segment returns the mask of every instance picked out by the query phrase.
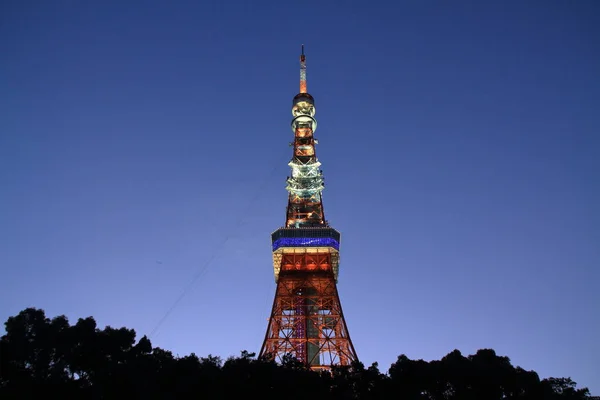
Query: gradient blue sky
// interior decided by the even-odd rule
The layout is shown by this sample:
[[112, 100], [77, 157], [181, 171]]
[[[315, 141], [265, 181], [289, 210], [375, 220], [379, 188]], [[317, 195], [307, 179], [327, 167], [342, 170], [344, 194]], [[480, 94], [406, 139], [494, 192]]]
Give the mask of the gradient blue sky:
[[532, 1], [268, 2], [254, 1], [11, 1], [0, 4], [0, 240], [1, 246], [0, 321], [30, 306], [46, 309], [48, 316], [95, 317], [100, 326], [128, 326], [173, 353], [228, 356], [261, 349], [275, 288], [270, 254], [270, 233], [284, 223], [285, 215], [292, 97], [298, 92], [299, 44], [306, 44], [309, 92], [316, 98], [320, 158], [327, 183], [324, 198], [326, 217], [342, 234], [339, 290], [351, 336], [363, 363], [378, 361], [384, 372], [401, 352], [412, 358], [438, 359], [456, 348], [469, 355], [481, 348], [492, 348], [523, 368], [536, 370], [542, 376], [568, 376], [600, 395], [600, 161], [600, 1]]

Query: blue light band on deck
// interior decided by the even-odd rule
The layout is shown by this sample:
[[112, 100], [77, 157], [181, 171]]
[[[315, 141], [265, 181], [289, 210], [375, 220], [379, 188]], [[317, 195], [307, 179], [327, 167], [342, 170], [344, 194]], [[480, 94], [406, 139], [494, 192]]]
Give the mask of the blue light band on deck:
[[274, 241], [272, 245], [274, 251], [281, 247], [332, 247], [339, 251], [339, 242], [333, 238], [327, 237], [318, 238], [302, 237], [294, 237], [292, 238], [280, 238]]

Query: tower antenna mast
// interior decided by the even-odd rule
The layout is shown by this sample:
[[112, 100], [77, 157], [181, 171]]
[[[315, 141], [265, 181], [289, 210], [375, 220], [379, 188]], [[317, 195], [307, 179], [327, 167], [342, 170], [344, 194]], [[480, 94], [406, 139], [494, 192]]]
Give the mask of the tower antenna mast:
[[300, 59], [300, 93], [307, 93], [306, 69], [306, 59], [304, 53], [304, 44], [302, 44], [302, 49]]

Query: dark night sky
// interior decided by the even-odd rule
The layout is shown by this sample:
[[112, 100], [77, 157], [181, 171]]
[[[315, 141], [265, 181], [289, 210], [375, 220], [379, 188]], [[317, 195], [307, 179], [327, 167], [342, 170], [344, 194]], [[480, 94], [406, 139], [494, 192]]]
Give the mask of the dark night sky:
[[343, 2], [179, 1], [3, 1], [0, 5], [0, 250], [0, 320], [33, 305], [52, 315], [66, 314], [72, 322], [92, 314], [101, 326], [127, 326], [173, 353], [226, 356], [260, 350], [275, 289], [270, 252], [270, 236], [285, 220], [287, 162], [291, 157], [291, 100], [298, 91], [299, 45], [306, 44], [309, 92], [316, 98], [318, 154], [326, 180], [324, 203], [328, 221], [342, 233], [339, 290], [351, 336], [363, 363], [377, 361], [384, 372], [401, 352], [412, 358], [438, 359], [456, 348], [466, 355], [490, 347], [523, 368], [536, 370], [541, 377], [566, 376], [600, 394], [600, 178], [600, 2], [592, 0]]

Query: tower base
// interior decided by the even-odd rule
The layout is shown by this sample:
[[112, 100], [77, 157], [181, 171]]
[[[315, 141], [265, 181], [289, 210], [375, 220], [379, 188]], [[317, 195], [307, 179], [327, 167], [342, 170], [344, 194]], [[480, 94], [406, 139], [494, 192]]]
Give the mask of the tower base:
[[333, 365], [349, 365], [358, 359], [350, 338], [345, 322], [333, 272], [329, 269], [325, 271], [312, 271], [300, 270], [282, 271], [279, 276], [275, 297], [266, 335], [259, 357], [273, 359], [280, 363], [285, 355], [291, 355], [308, 367], [315, 369], [328, 369]]

